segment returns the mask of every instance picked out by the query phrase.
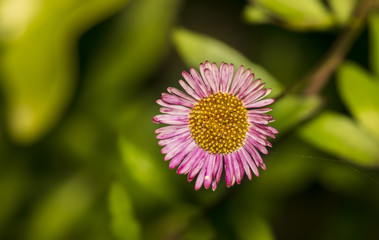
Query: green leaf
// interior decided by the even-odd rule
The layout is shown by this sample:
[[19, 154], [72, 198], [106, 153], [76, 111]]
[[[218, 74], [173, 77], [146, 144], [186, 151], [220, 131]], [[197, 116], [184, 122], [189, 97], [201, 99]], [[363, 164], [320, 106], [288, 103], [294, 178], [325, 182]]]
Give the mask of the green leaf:
[[252, 70], [257, 78], [261, 78], [268, 88], [272, 88], [272, 95], [274, 96], [279, 94], [283, 89], [280, 83], [262, 67], [252, 62], [236, 50], [225, 44], [217, 40], [207, 36], [196, 33], [183, 29], [176, 29], [173, 33], [173, 39], [176, 46], [177, 50], [185, 62], [190, 67], [198, 68], [199, 64], [205, 62], [206, 60], [220, 64], [223, 62], [229, 63], [233, 63], [235, 67], [242, 65]]
[[325, 112], [314, 119], [299, 129], [299, 133], [302, 138], [317, 147], [329, 153], [351, 161], [356, 164], [367, 166], [379, 166], [379, 145], [361, 128], [349, 118], [340, 114], [329, 112]]
[[236, 229], [237, 235], [240, 237], [237, 239], [246, 240], [252, 240], [256, 239], [263, 240], [273, 240], [275, 239], [273, 233], [269, 224], [268, 221], [261, 217], [248, 215], [248, 218], [246, 213], [247, 212], [239, 214], [238, 218], [236, 217], [232, 223], [233, 223]]
[[346, 62], [338, 69], [338, 86], [341, 96], [349, 110], [367, 132], [376, 138], [379, 144], [379, 93], [379, 81], [373, 77], [362, 68], [355, 64], [350, 62]]
[[172, 184], [162, 170], [163, 164], [164, 164], [163, 160], [159, 160], [155, 159], [146, 151], [141, 148], [125, 136], [119, 137], [119, 146], [123, 158], [123, 162], [127, 173], [138, 185], [138, 187], [141, 187], [149, 191], [154, 196], [168, 201], [172, 201], [176, 199], [175, 193]]
[[299, 123], [307, 118], [317, 110], [320, 108], [322, 102], [320, 97], [316, 96], [302, 97], [292, 95], [288, 95], [274, 103], [272, 107], [274, 108], [272, 115], [276, 121], [271, 124], [274, 127], [279, 131], [279, 135], [284, 133]]
[[[4, 231], [6, 226], [8, 222], [22, 205], [25, 201], [31, 191], [33, 185], [32, 182], [33, 182], [28, 172], [25, 171], [25, 167], [17, 164], [14, 166], [8, 166], [0, 172], [0, 206], [2, 206], [2, 210], [0, 212], [0, 236], [2, 236], [2, 231]], [[19, 160], [18, 158], [13, 160]]]
[[337, 20], [340, 24], [346, 24], [350, 19], [352, 15], [354, 9], [357, 3], [357, 0], [328, 0], [330, 6], [334, 13]]
[[135, 240], [140, 239], [141, 231], [140, 226], [134, 216], [132, 202], [125, 189], [119, 182], [113, 182], [111, 185], [109, 195], [109, 209], [111, 216], [111, 229], [114, 236], [118, 239], [126, 239]]
[[210, 222], [205, 219], [197, 219], [192, 221], [191, 222], [191, 223], [187, 228], [184, 234], [183, 234], [187, 240], [208, 240], [215, 239], [216, 234], [215, 230], [211, 224], [210, 223]]
[[249, 5], [247, 6], [246, 6], [243, 12], [243, 15], [245, 19], [252, 23], [257, 24], [263, 23], [267, 23], [271, 20], [270, 13], [268, 10], [263, 7], [262, 7], [259, 5]]
[[[285, 22], [285, 26], [295, 30], [325, 29], [330, 27], [334, 24], [332, 16], [328, 12], [323, 5], [321, 1], [317, 0], [309, 0], [305, 1], [293, 0], [255, 0], [253, 4], [259, 5], [266, 8], [270, 13], [270, 15], [280, 19]], [[252, 17], [251, 15], [246, 15], [246, 20], [251, 21]]]
[[[17, 1], [8, 0], [0, 5], [0, 12], [7, 12], [4, 16], [0, 26], [1, 40], [4, 44], [4, 48], [0, 57], [0, 66], [2, 70], [2, 78], [1, 82], [3, 86], [6, 100], [6, 121], [9, 133], [15, 142], [26, 144], [31, 143], [37, 140], [52, 128], [56, 122], [61, 116], [71, 98], [77, 76], [77, 60], [75, 56], [75, 45], [80, 35], [90, 27], [125, 5], [126, 0], [112, 0], [108, 1], [96, 0], [81, 1], [69, 0], [62, 0], [52, 1], [48, 0], [38, 1], [32, 1], [26, 5]], [[19, 15], [12, 11], [6, 9], [17, 9]], [[18, 11], [25, 11], [25, 16]]]
[[87, 177], [82, 175], [75, 175], [66, 181], [38, 204], [33, 213], [30, 219], [30, 223], [28, 231], [26, 233], [25, 239], [36, 240], [41, 240], [60, 239], [66, 236], [70, 230], [84, 213], [89, 210], [97, 195], [97, 189], [93, 188], [95, 184]]
[[372, 13], [372, 14], [369, 19], [369, 24], [370, 36], [369, 34], [370, 42], [370, 52], [369, 50], [370, 58], [370, 64], [372, 69], [378, 78], [379, 76], [379, 13]]
[[[85, 99], [90, 107], [93, 99], [101, 97], [103, 100], [94, 106], [94, 110], [100, 113], [101, 116], [113, 116], [126, 106], [122, 100], [126, 98], [132, 90], [135, 85], [139, 83], [149, 75], [152, 71], [160, 66], [160, 62], [167, 52], [170, 44], [169, 38], [169, 34], [177, 16], [181, 0], [139, 0], [133, 2], [126, 8], [113, 20], [112, 25], [107, 26], [107, 32], [104, 33], [104, 40], [100, 46], [90, 59], [84, 75], [87, 82], [91, 83], [86, 91]], [[107, 34], [109, 30], [113, 34]]]

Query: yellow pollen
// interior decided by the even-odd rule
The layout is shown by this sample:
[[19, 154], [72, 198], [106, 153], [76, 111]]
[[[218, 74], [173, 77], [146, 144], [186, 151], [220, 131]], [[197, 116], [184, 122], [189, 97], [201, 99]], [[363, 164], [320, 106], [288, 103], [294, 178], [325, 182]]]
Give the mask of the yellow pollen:
[[241, 147], [245, 139], [248, 128], [248, 124], [247, 111], [242, 102], [237, 97], [227, 93], [218, 92], [206, 98], [201, 99], [193, 108], [190, 113], [189, 122], [192, 136], [199, 147], [213, 154], [225, 154], [230, 153]]

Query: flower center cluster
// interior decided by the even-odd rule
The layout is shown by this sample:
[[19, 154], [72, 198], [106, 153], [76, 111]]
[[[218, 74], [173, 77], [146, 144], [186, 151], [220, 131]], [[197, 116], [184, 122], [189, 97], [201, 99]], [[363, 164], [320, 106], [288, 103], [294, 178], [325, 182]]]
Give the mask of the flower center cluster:
[[219, 92], [201, 100], [194, 106], [190, 113], [189, 122], [192, 136], [199, 147], [213, 154], [226, 154], [234, 151], [243, 145], [248, 127], [247, 111], [242, 102], [237, 97], [227, 93], [223, 93]]

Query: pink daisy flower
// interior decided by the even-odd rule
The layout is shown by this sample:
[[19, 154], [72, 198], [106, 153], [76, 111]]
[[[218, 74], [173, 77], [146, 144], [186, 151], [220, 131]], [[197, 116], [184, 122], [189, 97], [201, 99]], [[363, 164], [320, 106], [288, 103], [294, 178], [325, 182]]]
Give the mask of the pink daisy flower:
[[188, 174], [188, 181], [192, 181], [197, 176], [195, 187], [196, 191], [203, 185], [207, 190], [212, 184], [212, 189], [216, 190], [225, 166], [225, 178], [227, 187], [233, 186], [236, 181], [239, 185], [245, 173], [251, 181], [252, 173], [259, 177], [258, 167], [267, 169], [259, 152], [268, 154], [267, 146], [272, 147], [271, 143], [267, 140], [267, 136], [274, 138], [278, 131], [267, 124], [275, 120], [270, 115], [264, 114], [272, 110], [272, 108], [261, 108], [274, 102], [273, 98], [261, 100], [270, 93], [272, 89], [264, 89], [264, 84], [260, 79], [254, 80], [254, 75], [249, 68], [245, 71], [241, 65], [234, 76], [234, 65], [223, 63], [218, 67], [216, 63], [211, 64], [208, 61], [200, 65], [200, 74], [192, 67], [189, 73], [182, 71], [184, 80], [178, 80], [186, 93], [171, 87], [167, 88], [168, 93], [162, 93], [162, 98], [156, 102], [163, 107], [159, 108], [162, 114], [154, 117], [152, 122], [167, 125], [156, 130], [159, 145], [164, 146], [161, 151], [166, 161], [170, 160], [169, 167], [172, 169], [178, 167], [177, 174]]

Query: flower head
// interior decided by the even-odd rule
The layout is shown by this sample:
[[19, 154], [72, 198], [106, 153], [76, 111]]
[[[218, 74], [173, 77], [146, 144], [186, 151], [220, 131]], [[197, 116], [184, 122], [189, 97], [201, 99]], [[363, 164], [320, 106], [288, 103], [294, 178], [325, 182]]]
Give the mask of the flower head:
[[161, 151], [165, 156], [165, 161], [170, 160], [169, 168], [177, 168], [177, 174], [188, 174], [188, 181], [192, 181], [197, 176], [195, 187], [196, 191], [203, 186], [208, 189], [212, 184], [212, 189], [216, 190], [225, 165], [225, 180], [228, 187], [232, 186], [236, 181], [239, 185], [245, 173], [251, 181], [252, 172], [259, 177], [258, 167], [267, 169], [258, 150], [264, 154], [268, 153], [267, 146], [272, 147], [271, 143], [267, 141], [267, 136], [274, 138], [278, 131], [267, 124], [275, 120], [270, 115], [264, 114], [272, 110], [272, 108], [261, 108], [274, 102], [273, 98], [261, 100], [270, 93], [272, 89], [264, 89], [264, 84], [260, 79], [254, 80], [254, 75], [248, 68], [245, 72], [241, 65], [234, 76], [234, 68], [233, 64], [222, 63], [219, 69], [216, 63], [211, 64], [208, 61], [200, 65], [200, 74], [192, 67], [188, 73], [183, 70], [182, 74], [185, 81], [179, 80], [180, 84], [186, 93], [171, 87], [167, 88], [168, 93], [162, 93], [162, 98], [156, 102], [163, 107], [159, 108], [162, 114], [154, 117], [153, 122], [169, 125], [156, 130], [159, 145], [164, 146]]

